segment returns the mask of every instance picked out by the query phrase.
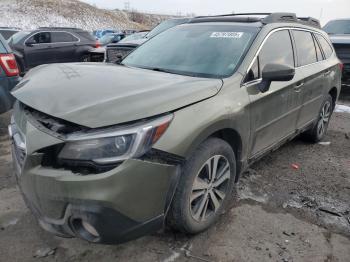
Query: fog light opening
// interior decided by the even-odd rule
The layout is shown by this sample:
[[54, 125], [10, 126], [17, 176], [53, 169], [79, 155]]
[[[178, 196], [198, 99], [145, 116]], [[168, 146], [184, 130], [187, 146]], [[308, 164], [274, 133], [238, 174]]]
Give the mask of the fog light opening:
[[79, 218], [76, 218], [72, 220], [72, 225], [73, 229], [76, 233], [80, 237], [88, 241], [93, 242], [98, 242], [100, 238], [100, 236], [97, 230], [93, 225], [88, 222], [84, 220]]

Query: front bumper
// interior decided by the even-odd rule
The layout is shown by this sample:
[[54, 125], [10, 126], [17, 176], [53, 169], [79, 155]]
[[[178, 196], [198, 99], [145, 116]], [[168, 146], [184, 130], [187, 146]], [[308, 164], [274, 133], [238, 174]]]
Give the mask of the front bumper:
[[[42, 154], [38, 152], [41, 148], [61, 142], [55, 138], [37, 129], [29, 122], [15, 116], [17, 132], [25, 142], [19, 145], [18, 138], [13, 140], [13, 161], [18, 183], [26, 203], [38, 220], [43, 228], [59, 236], [68, 237], [79, 237], [92, 242], [111, 244], [118, 243], [133, 239], [160, 229], [175, 189], [180, 169], [178, 166], [155, 162], [132, 159], [126, 161], [112, 170], [104, 173], [84, 176], [75, 174], [68, 170], [55, 169], [42, 166]], [[82, 226], [82, 222], [90, 224], [99, 235], [91, 234]], [[13, 130], [10, 135], [15, 138]]]

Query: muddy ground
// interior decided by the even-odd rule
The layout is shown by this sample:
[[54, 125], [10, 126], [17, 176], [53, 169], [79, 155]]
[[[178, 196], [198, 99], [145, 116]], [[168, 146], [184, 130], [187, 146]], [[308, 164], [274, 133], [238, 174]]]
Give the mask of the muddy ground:
[[[166, 262], [179, 261], [350, 261], [350, 113], [335, 113], [327, 136], [323, 141], [331, 143], [310, 145], [297, 138], [256, 163], [243, 176], [238, 187], [238, 200], [232, 201], [232, 207], [220, 220], [216, 225], [206, 232], [195, 236], [187, 236], [166, 230], [125, 244], [114, 246], [93, 245], [78, 239], [61, 239], [43, 231], [38, 225], [24, 204], [18, 191], [11, 169], [10, 145], [4, 127], [9, 119], [7, 115], [0, 116], [0, 261], [162, 261]], [[340, 104], [350, 106], [350, 87], [343, 89]]]

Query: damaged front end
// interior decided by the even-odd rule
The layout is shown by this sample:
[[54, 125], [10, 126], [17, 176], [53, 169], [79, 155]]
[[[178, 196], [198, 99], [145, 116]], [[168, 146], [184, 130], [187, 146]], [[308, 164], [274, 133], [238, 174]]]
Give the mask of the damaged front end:
[[49, 116], [17, 102], [15, 108], [12, 122], [9, 129], [13, 142], [13, 156], [17, 179], [27, 204], [38, 219], [43, 228], [61, 236], [80, 237], [91, 242], [104, 243], [120, 243], [159, 229], [162, 225], [166, 212], [176, 187], [177, 179], [180, 172], [182, 158], [152, 148], [171, 123], [173, 116], [169, 114], [124, 125], [94, 129], [82, 126]]

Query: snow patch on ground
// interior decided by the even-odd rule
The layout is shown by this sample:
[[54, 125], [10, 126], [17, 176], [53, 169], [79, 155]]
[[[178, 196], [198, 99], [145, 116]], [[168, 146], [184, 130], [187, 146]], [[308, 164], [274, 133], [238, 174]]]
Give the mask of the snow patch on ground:
[[164, 260], [162, 261], [165, 262], [173, 262], [180, 257], [181, 254], [179, 252], [173, 251], [171, 255], [167, 258]]
[[338, 105], [340, 104], [336, 105], [335, 110], [335, 112], [342, 113], [350, 113], [350, 106], [342, 105]]

